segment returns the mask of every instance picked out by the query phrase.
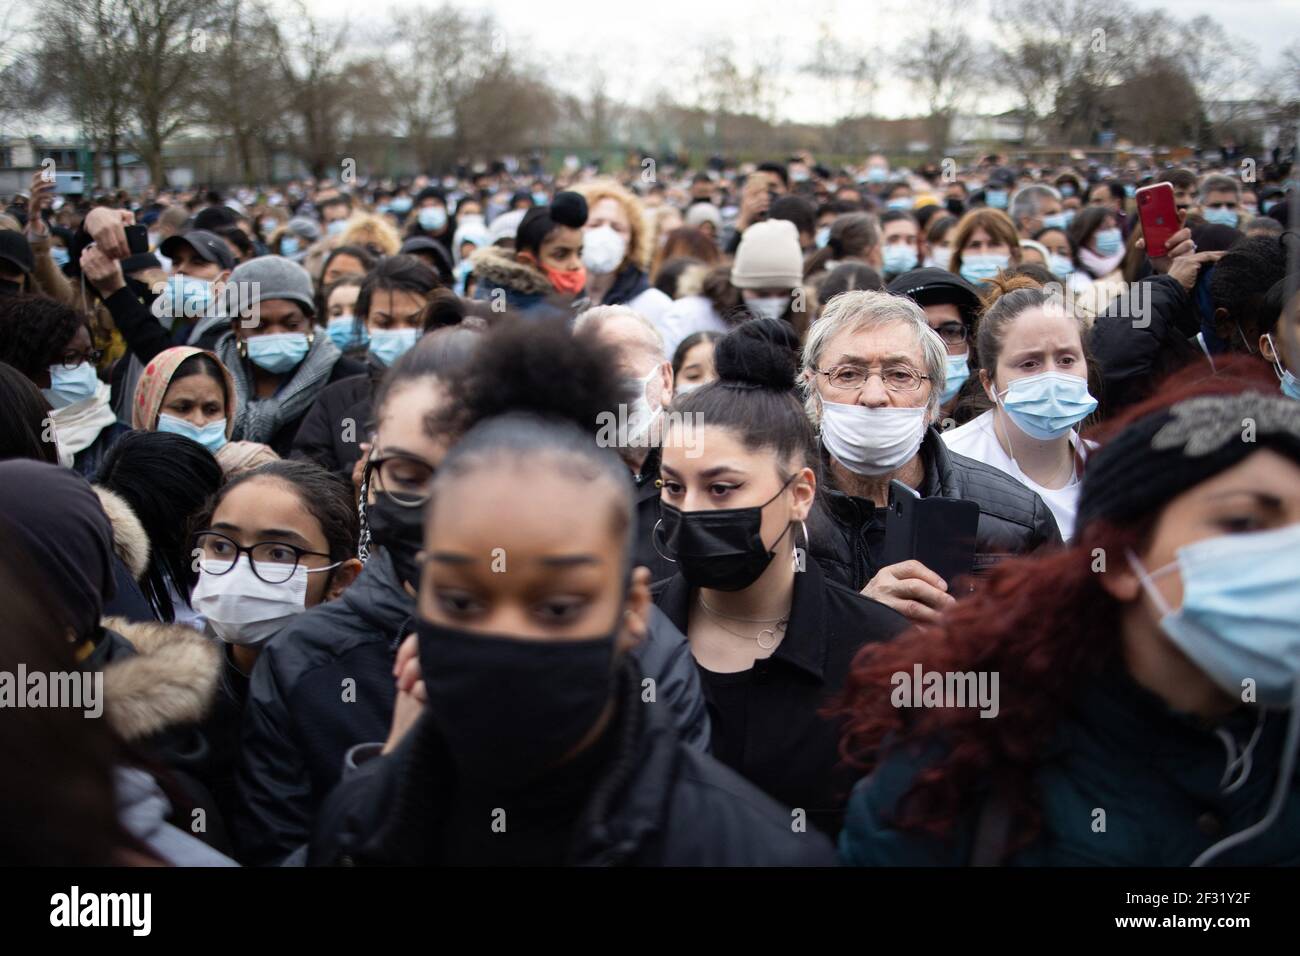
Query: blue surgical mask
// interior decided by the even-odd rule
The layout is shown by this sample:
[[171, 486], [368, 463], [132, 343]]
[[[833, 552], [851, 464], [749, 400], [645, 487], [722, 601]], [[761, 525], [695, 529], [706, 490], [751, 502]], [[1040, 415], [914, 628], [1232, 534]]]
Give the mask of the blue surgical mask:
[[399, 215], [404, 215], [409, 212], [412, 206], [412, 199], [407, 196], [397, 196], [392, 199], [390, 205], [390, 210]]
[[202, 445], [214, 454], [227, 443], [226, 432], [227, 420], [223, 418], [210, 422], [206, 426], [199, 427], [185, 419], [163, 413], [159, 415], [156, 431], [177, 434], [190, 439]]
[[160, 295], [166, 298], [161, 302], [156, 304], [155, 314], [161, 313], [160, 319], [170, 326], [176, 318], [195, 318], [207, 316], [212, 310], [212, 284], [206, 280], [181, 274], [174, 274], [168, 277], [166, 289]]
[[955, 398], [962, 386], [969, 377], [969, 352], [964, 352], [959, 355], [947, 355], [946, 361], [945, 386], [941, 396], [941, 404], [946, 404]]
[[1224, 225], [1233, 228], [1237, 227], [1239, 220], [1239, 215], [1237, 211], [1233, 209], [1221, 208], [1207, 208], [1203, 210], [1203, 217], [1207, 223]]
[[997, 396], [998, 403], [1020, 430], [1031, 437], [1044, 441], [1060, 438], [1095, 410], [1098, 403], [1089, 393], [1086, 379], [1072, 374], [1050, 371], [1012, 381], [1006, 390]]
[[347, 224], [346, 220], [333, 220], [326, 227], [327, 234], [332, 235], [338, 235], [343, 233], [347, 228]]
[[297, 367], [307, 355], [310, 345], [306, 333], [274, 333], [249, 337], [246, 341], [247, 355], [252, 362], [272, 374], [283, 374]]
[[453, 274], [455, 278], [455, 290], [458, 295], [465, 295], [467, 279], [473, 273], [474, 265], [468, 258], [465, 258], [453, 268]]
[[887, 200], [886, 209], [904, 211], [911, 210], [914, 206], [915, 201], [913, 197], [904, 197]]
[[280, 255], [286, 257], [290, 257], [295, 255], [299, 252], [300, 246], [298, 238], [293, 235], [286, 235], [281, 237], [280, 242]]
[[886, 169], [882, 167], [870, 167], [867, 171], [867, 181], [873, 183], [878, 183], [883, 182], [889, 177]]
[[261, 222], [261, 227], [264, 233], [268, 235], [274, 231], [279, 225], [279, 221], [274, 218], [264, 218]]
[[816, 231], [815, 236], [815, 244], [818, 249], [824, 248], [828, 243], [830, 230], [830, 226], [823, 226]]
[[990, 254], [986, 255], [963, 255], [959, 274], [968, 281], [974, 283], [980, 283], [992, 278], [1001, 270], [1006, 268], [1009, 263], [1009, 255], [999, 254]]
[[985, 201], [987, 206], [996, 209], [1006, 209], [1008, 202], [1008, 194], [1005, 190], [989, 189], [985, 189]]
[[530, 195], [535, 205], [542, 206], [547, 205], [549, 201], [549, 197], [543, 192], [535, 192]]
[[1270, 333], [1266, 333], [1267, 337], [1273, 350], [1275, 358], [1273, 364], [1280, 381], [1280, 387], [1283, 394], [1295, 400], [1300, 400], [1300, 381], [1294, 373], [1282, 365], [1281, 356], [1275, 341]]
[[1065, 212], [1047, 215], [1042, 217], [1042, 228], [1049, 229], [1065, 230], [1068, 226], [1070, 221]]
[[342, 351], [366, 346], [369, 340], [368, 331], [364, 325], [357, 322], [355, 316], [350, 314], [345, 314], [328, 319], [327, 332], [331, 340]]
[[900, 275], [917, 267], [918, 257], [915, 247], [906, 244], [886, 245], [883, 251], [883, 265], [885, 273], [889, 275]]
[[416, 343], [420, 336], [420, 331], [412, 328], [403, 328], [399, 329], [378, 329], [369, 334], [369, 353], [386, 367], [391, 366]]
[[1052, 252], [1049, 256], [1048, 267], [1052, 274], [1059, 278], [1064, 279], [1073, 274], [1075, 270], [1072, 260], [1066, 257]]
[[1064, 183], [1059, 186], [1058, 189], [1062, 196], [1067, 197], [1073, 197], [1076, 192], [1075, 188], [1072, 184]]
[[49, 366], [51, 386], [42, 390], [52, 409], [58, 409], [92, 398], [97, 394], [100, 383], [94, 366], [87, 362], [82, 362], [72, 369], [67, 369], [61, 364]]
[[1123, 239], [1121, 231], [1117, 228], [1095, 231], [1093, 238], [1093, 244], [1097, 253], [1102, 256], [1111, 256], [1121, 251], [1123, 247]]
[[1130, 198], [1134, 197], [1136, 192], [1136, 186], [1129, 184], [1125, 184], [1123, 188], [1126, 196]]
[[418, 210], [417, 219], [421, 228], [430, 232], [439, 232], [444, 228], [447, 222], [447, 213], [443, 207], [435, 206], [422, 207]]
[[56, 246], [52, 245], [50, 249], [50, 255], [55, 264], [61, 269], [66, 266], [70, 259], [70, 254], [67, 248], [60, 246]]
[[[1264, 707], [1283, 708], [1290, 706], [1300, 661], [1300, 535], [1300, 523], [1273, 530], [1223, 535], [1198, 541], [1178, 549], [1176, 562], [1148, 573], [1132, 552], [1128, 557], [1149, 598], [1162, 613], [1160, 629], [1211, 680], [1232, 697], [1241, 700], [1244, 679], [1254, 681], [1257, 702]], [[1183, 592], [1181, 607], [1173, 610], [1152, 582], [1154, 578], [1178, 570]]]

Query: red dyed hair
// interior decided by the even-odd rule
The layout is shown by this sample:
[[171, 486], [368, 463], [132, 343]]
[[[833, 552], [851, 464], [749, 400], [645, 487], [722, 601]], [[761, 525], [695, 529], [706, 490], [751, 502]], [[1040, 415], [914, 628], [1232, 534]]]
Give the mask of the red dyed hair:
[[[1005, 784], [1018, 828], [1011, 847], [1021, 847], [1032, 841], [1042, 823], [1031, 780], [1039, 754], [1081, 685], [1121, 657], [1120, 606], [1101, 585], [1101, 575], [1092, 569], [1100, 548], [1110, 570], [1129, 548], [1140, 551], [1159, 515], [1119, 527], [1100, 521], [1079, 530], [1070, 547], [1045, 554], [1005, 560], [994, 569], [976, 593], [958, 602], [937, 625], [916, 626], [891, 642], [865, 645], [854, 661], [837, 714], [845, 720], [840, 754], [851, 764], [870, 772], [893, 750], [919, 751], [940, 742], [945, 757], [921, 771], [895, 811], [892, 825], [945, 837], [959, 818], [973, 809], [972, 800], [993, 774]], [[1102, 437], [1114, 434], [1137, 419], [1191, 397], [1252, 391], [1277, 394], [1277, 383], [1264, 362], [1248, 358], [1220, 362], [1217, 373], [1200, 361], [1170, 377], [1150, 398], [1097, 429]], [[891, 704], [892, 675], [911, 672], [917, 663], [927, 672], [998, 672], [1001, 709], [995, 719], [982, 719], [977, 708], [897, 708]]]

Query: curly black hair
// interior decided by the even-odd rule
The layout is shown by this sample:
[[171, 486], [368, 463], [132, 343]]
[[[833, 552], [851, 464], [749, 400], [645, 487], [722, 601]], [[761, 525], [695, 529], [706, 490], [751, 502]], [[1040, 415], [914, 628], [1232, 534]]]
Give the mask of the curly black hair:
[[1236, 347], [1239, 340], [1231, 324], [1236, 322], [1244, 339], [1253, 347], [1260, 333], [1270, 326], [1266, 299], [1270, 288], [1283, 278], [1286, 272], [1286, 236], [1258, 236], [1238, 240], [1217, 262], [1209, 279], [1209, 294], [1215, 307], [1226, 309], [1228, 316], [1227, 334], [1220, 333]]
[[0, 361], [7, 363], [31, 379], [37, 379], [43, 371], [56, 362], [79, 328], [88, 325], [85, 317], [76, 310], [48, 296], [37, 294], [17, 294], [9, 296], [0, 296]]

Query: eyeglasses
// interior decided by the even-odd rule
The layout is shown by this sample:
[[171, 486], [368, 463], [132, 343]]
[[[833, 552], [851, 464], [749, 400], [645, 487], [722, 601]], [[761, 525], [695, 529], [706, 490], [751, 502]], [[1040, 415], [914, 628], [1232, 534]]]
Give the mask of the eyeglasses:
[[907, 365], [894, 365], [885, 367], [877, 371], [853, 365], [839, 365], [826, 370], [818, 369], [814, 370], [819, 374], [826, 375], [831, 386], [842, 390], [857, 390], [863, 388], [872, 375], [879, 375], [885, 388], [892, 392], [908, 392], [917, 390], [923, 380], [928, 380], [929, 376], [920, 373]]
[[[265, 542], [249, 547], [242, 546], [223, 534], [212, 531], [204, 531], [195, 535], [195, 546], [204, 563], [204, 573], [216, 575], [226, 574], [234, 568], [241, 554], [248, 555], [253, 572], [262, 581], [269, 584], [283, 584], [291, 579], [303, 557], [308, 556], [330, 557], [328, 553], [316, 552], [285, 543]], [[307, 568], [308, 572], [328, 570], [328, 568]]]
[[387, 494], [399, 506], [412, 508], [420, 507], [429, 499], [432, 480], [437, 470], [425, 460], [414, 456], [401, 454], [390, 454], [370, 460], [366, 467], [367, 477], [374, 475], [374, 490]]
[[62, 356], [59, 363], [66, 370], [76, 370], [83, 362], [87, 362], [97, 367], [104, 354], [103, 350], [92, 349], [85, 353], [68, 353]]
[[956, 322], [951, 322], [943, 325], [935, 329], [944, 342], [949, 345], [959, 345], [965, 342], [968, 336], [967, 330], [964, 324]]

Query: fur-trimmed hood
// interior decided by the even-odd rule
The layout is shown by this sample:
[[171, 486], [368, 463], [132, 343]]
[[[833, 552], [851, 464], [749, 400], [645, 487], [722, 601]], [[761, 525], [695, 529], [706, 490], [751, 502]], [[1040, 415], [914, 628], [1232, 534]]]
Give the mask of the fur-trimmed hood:
[[200, 721], [207, 715], [216, 695], [222, 662], [220, 649], [215, 642], [187, 626], [154, 622], [140, 623], [110, 616], [102, 621], [103, 627], [126, 639], [136, 652], [116, 655], [103, 666], [106, 716], [117, 733], [127, 741], [144, 739], [168, 728]]
[[556, 291], [543, 272], [524, 263], [518, 262], [510, 251], [493, 246], [487, 246], [474, 253], [471, 258], [474, 274], [480, 283], [490, 283], [523, 295], [549, 295]]
[[114, 552], [125, 563], [135, 581], [139, 581], [143, 576], [149, 564], [151, 549], [149, 539], [140, 521], [128, 503], [117, 494], [96, 484], [93, 488], [112, 527]]

